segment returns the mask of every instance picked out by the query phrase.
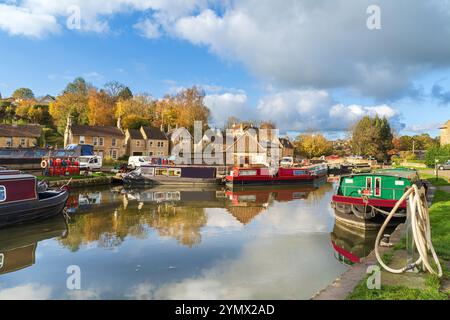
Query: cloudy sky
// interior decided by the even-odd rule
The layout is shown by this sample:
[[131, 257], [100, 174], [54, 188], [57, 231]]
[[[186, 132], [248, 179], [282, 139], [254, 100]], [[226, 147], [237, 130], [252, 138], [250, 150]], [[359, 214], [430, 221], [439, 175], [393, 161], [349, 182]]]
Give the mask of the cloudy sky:
[[[337, 136], [363, 115], [379, 114], [390, 118], [395, 128], [403, 134], [426, 132], [437, 135], [439, 125], [450, 118], [450, 0], [376, 0], [284, 0], [215, 0], [2, 0], [0, 6], [0, 93], [6, 97], [17, 87], [31, 87], [37, 95], [58, 94], [69, 80], [81, 75], [98, 87], [111, 80], [117, 80], [126, 84], [135, 92], [147, 92], [157, 98], [192, 85], [202, 86], [207, 94], [205, 102], [212, 111], [212, 122], [220, 126], [231, 114], [243, 119], [276, 121], [282, 132], [321, 130], [332, 136]], [[369, 29], [367, 23], [377, 17], [367, 8], [376, 4], [380, 10], [380, 29]]]

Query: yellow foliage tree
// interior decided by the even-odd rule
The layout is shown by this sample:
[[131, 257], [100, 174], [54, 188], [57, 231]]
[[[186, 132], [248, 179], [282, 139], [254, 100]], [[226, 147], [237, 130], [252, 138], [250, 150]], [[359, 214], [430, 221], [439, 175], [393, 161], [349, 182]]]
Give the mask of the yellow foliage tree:
[[114, 100], [106, 92], [102, 90], [98, 91], [95, 89], [90, 89], [88, 97], [88, 113], [89, 125], [96, 126], [105, 126], [114, 125], [115, 121], [114, 114], [114, 107], [115, 109]]
[[57, 97], [55, 101], [50, 103], [49, 108], [49, 112], [53, 119], [54, 119], [54, 123], [58, 129], [59, 132], [64, 132], [65, 127], [67, 118], [69, 115], [73, 116], [74, 123], [85, 124], [89, 123], [87, 118], [88, 112], [88, 97], [81, 93], [66, 92], [61, 95]]
[[297, 150], [300, 154], [309, 158], [318, 157], [325, 155], [329, 155], [331, 153], [332, 147], [331, 143], [320, 133], [312, 133], [308, 134], [302, 134], [297, 137], [294, 143]]

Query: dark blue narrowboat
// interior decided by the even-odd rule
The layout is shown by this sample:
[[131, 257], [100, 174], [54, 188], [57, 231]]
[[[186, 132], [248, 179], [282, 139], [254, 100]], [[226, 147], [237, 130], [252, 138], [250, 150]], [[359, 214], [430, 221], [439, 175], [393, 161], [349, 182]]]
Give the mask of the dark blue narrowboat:
[[123, 175], [123, 183], [131, 185], [167, 184], [175, 185], [182, 184], [202, 185], [207, 184], [218, 184], [221, 180], [217, 178], [217, 170], [215, 167], [197, 166], [182, 166], [148, 165], [144, 165], [129, 173]]

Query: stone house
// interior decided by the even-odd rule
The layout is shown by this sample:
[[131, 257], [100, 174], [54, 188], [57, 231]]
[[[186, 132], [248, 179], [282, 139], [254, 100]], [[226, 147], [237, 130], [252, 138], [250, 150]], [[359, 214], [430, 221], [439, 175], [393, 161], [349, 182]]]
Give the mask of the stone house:
[[41, 126], [37, 124], [15, 125], [4, 124], [0, 124], [0, 148], [29, 148], [38, 146], [38, 140], [41, 135]]
[[448, 120], [440, 129], [440, 141], [441, 145], [443, 145], [450, 144], [450, 120]]
[[131, 156], [154, 156], [165, 157], [169, 155], [169, 148], [170, 146], [168, 138], [162, 130], [155, 127], [141, 127], [139, 130], [135, 129], [127, 129], [125, 133], [125, 138], [127, 149], [127, 154]]
[[104, 158], [118, 159], [126, 154], [125, 135], [120, 127], [110, 126], [93, 126], [72, 124], [71, 120], [69, 117], [64, 135], [64, 147], [70, 144], [86, 144], [94, 146], [94, 153]]

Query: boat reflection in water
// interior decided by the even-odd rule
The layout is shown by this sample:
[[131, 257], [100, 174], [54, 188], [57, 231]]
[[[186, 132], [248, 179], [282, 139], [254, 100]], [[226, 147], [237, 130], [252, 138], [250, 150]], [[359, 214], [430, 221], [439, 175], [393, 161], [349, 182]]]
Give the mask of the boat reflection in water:
[[57, 237], [65, 237], [67, 234], [66, 224], [62, 215], [54, 218], [32, 224], [28, 224], [21, 226], [0, 230], [0, 275], [1, 275], [17, 271], [32, 266], [35, 262], [35, 253], [38, 243], [41, 241]]
[[[338, 221], [336, 221], [334, 225], [333, 231], [331, 234], [331, 243], [335, 253], [335, 258], [342, 263], [348, 265], [352, 265], [356, 263], [361, 263], [361, 260], [367, 256], [373, 251], [378, 231], [373, 229], [369, 230], [365, 230], [357, 228], [353, 228]], [[386, 228], [386, 233], [390, 234], [394, 228]]]

